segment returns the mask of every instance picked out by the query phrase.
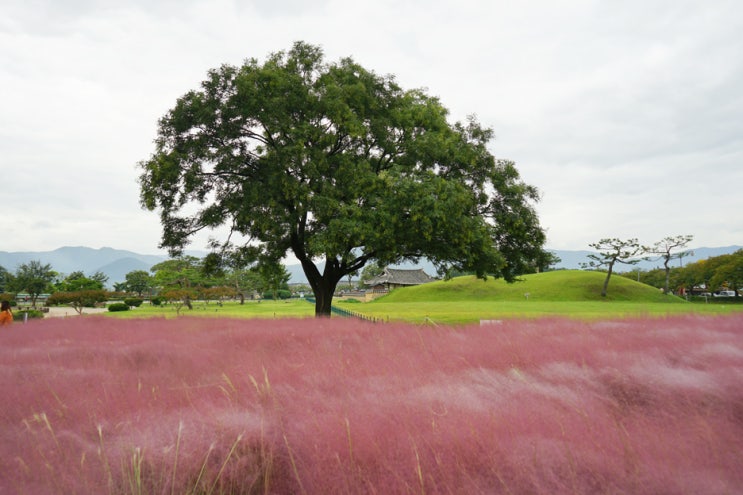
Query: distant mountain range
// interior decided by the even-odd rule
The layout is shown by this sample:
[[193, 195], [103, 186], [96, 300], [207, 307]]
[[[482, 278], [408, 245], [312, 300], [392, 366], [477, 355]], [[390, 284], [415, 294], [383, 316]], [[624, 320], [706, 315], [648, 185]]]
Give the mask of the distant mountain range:
[[136, 270], [142, 270], [149, 271], [150, 267], [167, 259], [167, 256], [138, 254], [130, 251], [114, 249], [107, 247], [97, 249], [79, 246], [80, 247], [62, 247], [52, 251], [38, 252], [6, 252], [0, 251], [0, 266], [13, 273], [19, 265], [33, 261], [51, 265], [54, 270], [63, 274], [67, 274], [77, 271], [83, 271], [87, 276], [99, 271], [109, 276], [108, 286], [112, 287], [114, 283], [124, 281], [127, 273]]
[[[149, 271], [152, 266], [168, 259], [166, 255], [146, 255], [124, 250], [120, 250], [107, 247], [97, 249], [79, 246], [81, 247], [62, 247], [52, 251], [38, 252], [10, 252], [0, 251], [0, 266], [13, 273], [20, 264], [38, 260], [45, 264], [50, 264], [55, 271], [64, 274], [81, 271], [87, 275], [100, 271], [109, 277], [108, 286], [124, 281], [127, 273], [137, 270]], [[589, 261], [590, 251], [550, 250], [562, 260], [554, 268], [563, 269], [577, 269], [581, 267], [581, 263]], [[710, 248], [705, 247], [692, 249], [694, 253], [682, 259], [684, 265], [703, 259], [731, 253], [743, 248], [743, 246], [733, 246]], [[290, 283], [308, 283], [299, 263], [285, 267], [291, 276]], [[417, 264], [405, 264], [396, 266], [400, 268], [422, 268], [431, 275], [435, 275], [435, 269], [431, 263], [423, 261]], [[662, 267], [662, 261], [641, 261], [637, 266], [644, 270]], [[617, 271], [625, 271], [632, 268], [622, 264]], [[678, 267], [679, 260], [673, 262]]]

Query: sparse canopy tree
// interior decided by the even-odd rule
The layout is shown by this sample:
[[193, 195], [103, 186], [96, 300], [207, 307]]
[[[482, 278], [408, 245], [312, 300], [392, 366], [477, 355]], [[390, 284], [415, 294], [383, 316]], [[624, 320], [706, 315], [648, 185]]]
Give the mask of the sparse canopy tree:
[[49, 264], [43, 264], [38, 260], [34, 260], [20, 265], [11, 281], [11, 290], [18, 292], [27, 292], [31, 299], [32, 306], [36, 307], [36, 301], [39, 295], [50, 289], [50, 285], [57, 275]]
[[634, 265], [641, 261], [639, 257], [644, 251], [643, 247], [639, 245], [637, 238], [626, 240], [621, 240], [617, 238], [605, 238], [588, 245], [598, 251], [587, 256], [593, 261], [582, 264], [584, 268], [599, 269], [606, 266], [607, 274], [602, 289], [601, 296], [606, 298], [609, 281], [613, 271], [614, 266], [617, 262], [630, 265]]
[[671, 268], [669, 264], [673, 259], [680, 259], [688, 253], [686, 252], [672, 252], [678, 249], [684, 249], [693, 239], [693, 235], [680, 235], [673, 237], [667, 237], [657, 242], [652, 247], [644, 247], [645, 252], [652, 254], [659, 255], [664, 262], [665, 276], [665, 283], [663, 289], [665, 295], [669, 293], [670, 272]]
[[161, 246], [179, 254], [197, 231], [227, 225], [232, 233], [223, 241], [214, 241], [212, 248], [223, 252], [243, 248], [256, 258], [281, 259], [290, 250], [301, 264], [316, 298], [316, 316], [330, 316], [331, 298], [340, 279], [375, 260], [384, 265], [427, 257], [440, 269], [470, 270], [482, 278], [490, 274], [512, 281], [542, 255], [545, 235], [532, 204], [538, 200], [538, 190], [522, 182], [513, 162], [495, 159], [487, 148], [494, 134], [471, 117], [466, 123], [449, 124], [443, 104], [421, 90], [402, 90], [391, 76], [378, 76], [348, 58], [326, 64], [321, 48], [298, 42], [287, 52], [273, 53], [263, 64], [252, 58], [239, 67], [224, 65], [209, 72], [200, 89], [186, 93], [160, 121], [155, 153], [140, 165], [141, 204], [149, 210], [159, 209], [163, 231]]

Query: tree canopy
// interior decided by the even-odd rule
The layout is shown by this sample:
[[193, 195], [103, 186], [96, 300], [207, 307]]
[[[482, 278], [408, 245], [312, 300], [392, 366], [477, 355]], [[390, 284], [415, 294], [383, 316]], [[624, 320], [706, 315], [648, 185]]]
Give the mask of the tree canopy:
[[91, 291], [104, 289], [105, 284], [108, 280], [108, 276], [99, 271], [88, 277], [81, 271], [75, 271], [68, 275], [62, 280], [55, 284], [55, 290], [65, 292]]
[[17, 292], [27, 291], [31, 299], [31, 304], [35, 307], [38, 296], [46, 291], [51, 290], [51, 284], [57, 275], [52, 269], [51, 264], [43, 264], [38, 260], [33, 260], [23, 264], [18, 267], [14, 277], [10, 280], [10, 290]]
[[670, 294], [670, 272], [671, 268], [668, 263], [675, 259], [680, 259], [689, 254], [689, 251], [673, 252], [674, 250], [685, 248], [693, 239], [693, 235], [679, 235], [677, 236], [669, 236], [657, 242], [651, 247], [644, 247], [644, 251], [650, 254], [659, 255], [659, 259], [663, 259], [665, 274], [665, 282], [663, 288], [664, 293]]
[[419, 89], [403, 90], [392, 76], [380, 76], [348, 58], [326, 64], [321, 48], [298, 41], [289, 51], [272, 54], [262, 63], [252, 58], [239, 67], [225, 65], [209, 71], [200, 88], [184, 94], [159, 122], [155, 153], [139, 164], [142, 170], [139, 180], [142, 207], [159, 211], [163, 230], [161, 245], [177, 256], [196, 232], [228, 226], [229, 234], [211, 244], [215, 252], [241, 252], [245, 259], [281, 260], [289, 251], [299, 260], [316, 297], [316, 315], [329, 315], [332, 296], [339, 279], [372, 261], [387, 264], [427, 257], [443, 272], [452, 269], [513, 280], [544, 258], [545, 235], [533, 206], [538, 199], [538, 190], [522, 181], [513, 161], [495, 159], [487, 147], [494, 134], [471, 117], [465, 122], [449, 123], [447, 109], [434, 97]]
[[96, 303], [101, 303], [107, 300], [107, 296], [105, 291], [101, 289], [79, 289], [70, 291], [60, 291], [52, 293], [47, 301], [47, 305], [69, 304], [78, 314], [82, 314], [84, 307], [94, 307]]
[[153, 282], [152, 278], [148, 272], [144, 270], [135, 270], [127, 273], [125, 276], [125, 282], [123, 285], [123, 289], [127, 291], [136, 293], [140, 298], [143, 293], [149, 290], [152, 286]]
[[7, 288], [12, 277], [12, 274], [6, 270], [3, 266], [0, 266], [0, 293], [5, 292]]
[[606, 298], [608, 286], [615, 264], [620, 263], [632, 265], [639, 263], [642, 259], [637, 257], [644, 253], [644, 249], [638, 242], [636, 238], [625, 240], [621, 240], [617, 238], [605, 238], [588, 245], [599, 252], [587, 255], [590, 260], [588, 263], [583, 263], [583, 268], [598, 269], [606, 266], [607, 270], [607, 274], [604, 283], [602, 287], [601, 296]]

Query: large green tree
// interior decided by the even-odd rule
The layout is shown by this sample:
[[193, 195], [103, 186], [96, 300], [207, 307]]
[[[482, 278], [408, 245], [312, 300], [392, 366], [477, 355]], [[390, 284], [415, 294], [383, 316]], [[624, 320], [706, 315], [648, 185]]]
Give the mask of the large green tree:
[[62, 280], [55, 284], [56, 291], [70, 292], [102, 290], [108, 279], [106, 275], [101, 272], [97, 272], [93, 275], [87, 278], [82, 271], [75, 271], [68, 275]]
[[140, 164], [141, 203], [148, 210], [159, 210], [163, 231], [161, 246], [180, 254], [194, 233], [227, 225], [231, 234], [212, 244], [215, 251], [241, 250], [255, 258], [280, 259], [289, 251], [300, 261], [316, 299], [316, 315], [329, 315], [333, 292], [341, 278], [373, 261], [384, 265], [427, 257], [443, 272], [449, 269], [472, 271], [482, 277], [492, 275], [512, 281], [544, 255], [545, 235], [533, 206], [538, 199], [538, 190], [522, 181], [513, 162], [495, 159], [487, 147], [494, 134], [471, 117], [465, 123], [449, 123], [447, 108], [422, 90], [403, 90], [391, 76], [379, 76], [348, 58], [329, 64], [318, 47], [298, 42], [287, 52], [273, 53], [262, 63], [252, 58], [239, 67], [225, 65], [210, 71], [199, 89], [184, 94], [159, 122], [155, 153]]
[[38, 296], [46, 291], [51, 289], [51, 284], [54, 280], [57, 274], [49, 264], [43, 264], [38, 260], [34, 260], [20, 265], [11, 281], [11, 290], [18, 292], [27, 292], [31, 299], [32, 306], [35, 307]]
[[143, 270], [136, 270], [128, 272], [125, 276], [125, 282], [123, 287], [126, 291], [136, 293], [140, 298], [143, 293], [151, 289], [153, 283], [153, 279], [147, 271]]

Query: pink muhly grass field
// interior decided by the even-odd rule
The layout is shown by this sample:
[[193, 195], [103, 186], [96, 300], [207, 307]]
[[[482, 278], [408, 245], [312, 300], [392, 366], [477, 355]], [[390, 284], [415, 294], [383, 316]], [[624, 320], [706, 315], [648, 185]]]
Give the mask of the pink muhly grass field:
[[555, 319], [454, 328], [365, 323], [349, 319], [314, 320], [162, 319], [122, 320], [100, 317], [53, 319], [14, 325], [0, 334], [2, 412], [0, 416], [0, 493], [130, 494], [355, 493], [492, 493], [517, 494], [605, 493], [650, 494], [743, 494], [743, 315], [587, 322]]

